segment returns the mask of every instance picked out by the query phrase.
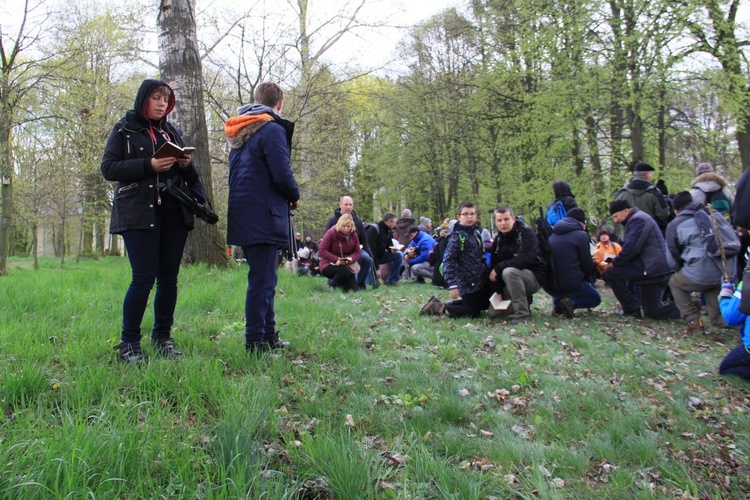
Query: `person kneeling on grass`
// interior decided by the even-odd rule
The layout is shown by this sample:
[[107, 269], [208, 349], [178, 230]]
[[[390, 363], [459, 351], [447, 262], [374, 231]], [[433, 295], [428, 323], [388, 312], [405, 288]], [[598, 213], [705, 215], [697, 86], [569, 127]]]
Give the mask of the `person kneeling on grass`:
[[343, 213], [334, 226], [326, 232], [319, 246], [319, 254], [321, 261], [320, 268], [323, 275], [331, 280], [331, 287], [342, 286], [345, 291], [354, 291], [358, 289], [356, 277], [358, 270], [361, 251], [358, 236], [352, 216], [347, 213]]
[[443, 267], [444, 277], [453, 301], [444, 304], [433, 296], [422, 309], [420, 314], [446, 314], [451, 317], [479, 317], [482, 311], [487, 310], [489, 306], [490, 290], [488, 278], [489, 271], [484, 260], [484, 249], [480, 233], [475, 227], [476, 209], [471, 202], [463, 202], [457, 208], [457, 216], [458, 220], [449, 236], [443, 260]]
[[727, 324], [731, 326], [741, 325], [740, 334], [742, 343], [730, 352], [720, 363], [719, 370], [719, 375], [734, 375], [750, 381], [750, 333], [748, 330], [747, 315], [740, 311], [740, 307], [742, 295], [742, 281], [738, 286], [736, 292], [733, 288], [732, 284], [725, 282], [722, 286], [720, 294], [720, 309], [723, 317]]

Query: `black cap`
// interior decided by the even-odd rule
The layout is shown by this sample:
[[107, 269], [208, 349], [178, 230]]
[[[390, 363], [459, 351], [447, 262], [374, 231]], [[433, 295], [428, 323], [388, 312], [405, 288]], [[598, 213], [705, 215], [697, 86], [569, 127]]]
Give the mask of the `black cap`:
[[634, 172], [642, 172], [655, 171], [655, 169], [649, 163], [645, 162], [638, 162], [634, 167]]
[[610, 203], [609, 208], [610, 215], [611, 215], [622, 210], [631, 208], [630, 204], [627, 200], [619, 199], [614, 201]]

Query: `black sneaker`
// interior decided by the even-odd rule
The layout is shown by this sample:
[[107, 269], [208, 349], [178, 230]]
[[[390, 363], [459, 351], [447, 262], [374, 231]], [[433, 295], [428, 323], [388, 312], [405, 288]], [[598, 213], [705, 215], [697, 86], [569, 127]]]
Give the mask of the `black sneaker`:
[[143, 352], [141, 348], [140, 342], [122, 342], [113, 348], [119, 351], [118, 359], [123, 362], [128, 363], [138, 363], [147, 361], [147, 357]]
[[184, 354], [173, 346], [173, 341], [170, 337], [166, 339], [156, 339], [153, 341], [154, 347], [156, 351], [160, 356], [168, 358], [176, 358]]
[[272, 350], [271, 344], [268, 342], [253, 342], [253, 343], [245, 345], [247, 353], [252, 354], [261, 354], [266, 353]]
[[270, 341], [268, 342], [272, 350], [273, 349], [285, 349], [290, 346], [290, 342], [280, 339], [278, 331], [275, 331], [271, 337]]

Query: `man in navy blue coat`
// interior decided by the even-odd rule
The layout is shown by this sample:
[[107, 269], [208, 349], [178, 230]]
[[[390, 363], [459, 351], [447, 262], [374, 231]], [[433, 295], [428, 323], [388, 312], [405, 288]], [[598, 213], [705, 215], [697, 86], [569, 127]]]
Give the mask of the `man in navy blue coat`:
[[553, 313], [563, 315], [568, 318], [574, 317], [574, 309], [595, 308], [601, 303], [601, 297], [599, 293], [590, 283], [590, 278], [594, 271], [594, 264], [590, 250], [591, 240], [585, 228], [586, 220], [584, 211], [580, 208], [575, 207], [567, 212], [566, 216], [554, 225], [552, 235], [548, 238], [554, 266], [554, 281], [546, 285], [545, 289], [553, 298]]
[[[624, 315], [641, 318], [641, 307], [645, 316], [654, 319], [680, 319], [680, 312], [673, 302], [662, 302], [663, 294], [674, 271], [668, 261], [666, 243], [655, 220], [645, 212], [631, 206], [627, 200], [615, 200], [610, 204], [609, 209], [613, 222], [624, 225], [624, 232], [622, 250], [608, 266], [603, 276], [604, 281], [608, 283], [621, 305]], [[639, 293], [633, 291], [634, 285], [638, 285]]]
[[264, 82], [256, 87], [254, 94], [255, 103], [238, 107], [238, 116], [230, 117], [225, 124], [226, 139], [231, 148], [229, 158], [229, 184], [227, 244], [242, 246], [249, 267], [245, 309], [246, 317], [245, 345], [248, 352], [262, 352], [285, 346], [275, 329], [274, 299], [277, 280], [276, 265], [278, 250], [289, 242], [289, 211], [297, 208], [300, 196], [299, 189], [291, 168], [290, 155], [294, 124], [280, 117], [284, 94], [280, 86], [272, 82]]

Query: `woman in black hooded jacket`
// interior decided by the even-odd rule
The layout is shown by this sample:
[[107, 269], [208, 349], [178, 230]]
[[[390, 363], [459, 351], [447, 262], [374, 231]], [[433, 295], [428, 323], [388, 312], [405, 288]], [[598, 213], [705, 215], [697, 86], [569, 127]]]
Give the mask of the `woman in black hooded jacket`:
[[176, 181], [180, 178], [200, 194], [204, 194], [196, 169], [188, 154], [182, 157], [153, 158], [155, 152], [168, 141], [184, 148], [185, 142], [180, 130], [167, 121], [167, 116], [175, 106], [175, 97], [171, 88], [162, 80], [143, 80], [133, 106], [115, 125], [109, 137], [102, 160], [101, 171], [106, 180], [117, 181], [109, 232], [122, 235], [132, 269], [132, 280], [124, 299], [121, 343], [114, 348], [119, 350], [119, 359], [127, 363], [145, 360], [140, 344], [141, 336], [140, 326], [151, 290], [156, 281], [156, 293], [154, 301], [154, 325], [151, 336], [157, 353], [172, 358], [182, 354], [173, 347], [171, 332], [177, 296], [177, 278], [181, 259], [188, 232], [194, 227], [194, 216], [176, 199], [158, 189], [169, 180]]

